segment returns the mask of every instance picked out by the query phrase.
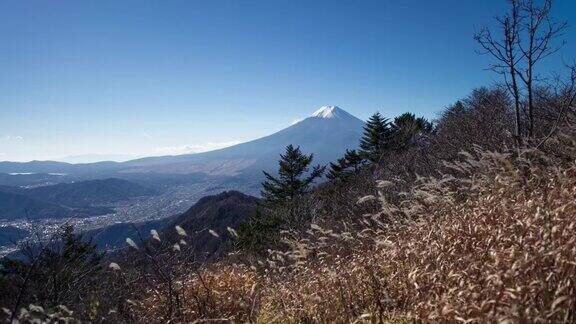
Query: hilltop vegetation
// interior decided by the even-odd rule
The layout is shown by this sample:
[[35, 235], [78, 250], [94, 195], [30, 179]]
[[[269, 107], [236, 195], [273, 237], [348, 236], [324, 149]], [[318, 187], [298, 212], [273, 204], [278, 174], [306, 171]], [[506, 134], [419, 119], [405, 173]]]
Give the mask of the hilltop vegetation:
[[[338, 225], [328, 219], [309, 226], [307, 230], [285, 236], [286, 249], [272, 251], [265, 265], [252, 267], [232, 262], [225, 262], [205, 267], [202, 272], [186, 276], [181, 286], [184, 303], [178, 319], [185, 322], [200, 318], [225, 318], [237, 321], [278, 322], [380, 322], [384, 321], [407, 322], [415, 319], [423, 321], [520, 322], [539, 320], [547, 322], [574, 322], [575, 315], [576, 241], [573, 236], [576, 220], [574, 159], [576, 151], [575, 143], [571, 139], [561, 144], [564, 150], [551, 157], [549, 151], [526, 150], [518, 157], [503, 153], [477, 152], [447, 166], [455, 172], [439, 178], [420, 179], [403, 197], [401, 204], [391, 203], [389, 197], [396, 183], [379, 182], [378, 211]], [[142, 303], [143, 320], [166, 319], [165, 309], [157, 306], [167, 302], [161, 296], [151, 292]], [[361, 205], [372, 203], [373, 199], [362, 199]]]

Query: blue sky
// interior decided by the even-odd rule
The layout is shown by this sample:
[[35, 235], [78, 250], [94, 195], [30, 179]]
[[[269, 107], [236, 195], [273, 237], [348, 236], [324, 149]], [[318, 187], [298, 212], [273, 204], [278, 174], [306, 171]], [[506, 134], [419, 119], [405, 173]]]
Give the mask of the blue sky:
[[[474, 53], [478, 48], [472, 38], [475, 28], [492, 23], [492, 18], [505, 10], [506, 0], [465, 1], [457, 0], [429, 1], [359, 1], [283, 0], [241, 1], [141, 0], [55, 1], [0, 0], [0, 160], [54, 159], [82, 155], [83, 159], [170, 154], [211, 149], [263, 136], [290, 125], [294, 120], [305, 117], [321, 105], [337, 105], [364, 120], [377, 110], [391, 117], [407, 110], [432, 118], [445, 106], [467, 94], [472, 88], [493, 83], [497, 77], [485, 69], [490, 59]], [[576, 0], [556, 0], [554, 16], [576, 25]], [[559, 57], [548, 62], [546, 69], [558, 68], [560, 58], [573, 59], [576, 52], [576, 31], [571, 27], [565, 37], [568, 42]]]

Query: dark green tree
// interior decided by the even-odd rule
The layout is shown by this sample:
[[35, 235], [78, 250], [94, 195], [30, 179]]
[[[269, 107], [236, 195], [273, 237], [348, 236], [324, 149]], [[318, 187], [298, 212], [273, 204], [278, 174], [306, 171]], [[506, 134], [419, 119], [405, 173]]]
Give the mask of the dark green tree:
[[292, 145], [288, 145], [284, 154], [281, 154], [281, 158], [279, 162], [278, 178], [264, 171], [266, 181], [262, 183], [263, 189], [261, 193], [266, 204], [271, 205], [283, 204], [294, 199], [308, 191], [314, 180], [321, 176], [325, 170], [325, 166], [318, 165], [313, 167], [309, 173], [309, 167], [313, 159], [313, 154], [307, 155], [303, 154], [299, 148]]
[[343, 180], [348, 178], [351, 175], [359, 171], [361, 167], [365, 164], [366, 160], [355, 150], [347, 150], [344, 157], [337, 160], [336, 163], [330, 162], [330, 168], [327, 174], [327, 178], [331, 180], [339, 179]]
[[282, 225], [282, 220], [274, 214], [264, 216], [258, 208], [255, 213], [251, 215], [240, 224], [238, 228], [238, 237], [236, 244], [245, 251], [257, 254], [264, 253], [265, 249], [274, 245], [277, 244], [280, 236], [278, 234]]
[[378, 113], [374, 113], [369, 119], [364, 127], [364, 132], [360, 142], [361, 153], [362, 157], [373, 163], [378, 162], [384, 152], [390, 148], [390, 139], [391, 133], [389, 121]]
[[329, 165], [329, 169], [327, 173], [326, 177], [330, 180], [340, 179], [345, 171], [346, 169], [347, 163], [345, 158], [340, 158], [335, 162], [330, 162]]
[[422, 139], [431, 133], [434, 129], [432, 124], [422, 117], [417, 118], [414, 114], [407, 112], [395, 118], [391, 126], [391, 139], [390, 143], [391, 148], [397, 151], [403, 150], [418, 143]]
[[348, 168], [355, 172], [359, 171], [359, 170], [365, 163], [366, 162], [359, 153], [358, 151], [354, 150], [347, 150], [344, 157], [347, 163]]

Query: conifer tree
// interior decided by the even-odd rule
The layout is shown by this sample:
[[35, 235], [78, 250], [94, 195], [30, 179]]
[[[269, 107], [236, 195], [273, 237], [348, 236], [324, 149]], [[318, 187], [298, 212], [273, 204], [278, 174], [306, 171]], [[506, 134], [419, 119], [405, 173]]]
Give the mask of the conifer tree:
[[344, 158], [347, 162], [348, 166], [348, 168], [352, 169], [352, 171], [357, 172], [365, 163], [365, 161], [359, 153], [355, 150], [347, 150]]
[[338, 159], [336, 163], [330, 162], [330, 169], [326, 177], [331, 180], [337, 179], [341, 179], [343, 180], [347, 178], [352, 174], [357, 172], [365, 163], [365, 161], [359, 153], [355, 150], [347, 150], [343, 158]]
[[397, 151], [400, 151], [418, 143], [420, 139], [433, 131], [433, 125], [421, 116], [417, 118], [414, 114], [407, 112], [395, 118], [391, 126], [391, 139], [390, 144], [393, 149]]
[[276, 205], [285, 203], [292, 200], [308, 191], [314, 180], [321, 176], [325, 170], [325, 166], [318, 165], [313, 167], [308, 174], [309, 167], [313, 159], [313, 154], [307, 155], [303, 154], [299, 148], [292, 145], [288, 145], [284, 154], [281, 154], [281, 158], [279, 162], [278, 178], [264, 171], [266, 181], [262, 183], [263, 189], [261, 193], [264, 200], [268, 205]]
[[347, 163], [346, 162], [345, 158], [340, 158], [335, 162], [337, 163], [331, 162], [330, 163], [328, 172], [326, 176], [329, 180], [333, 180], [341, 178], [346, 168]]
[[388, 120], [380, 115], [380, 113], [375, 113], [369, 119], [364, 127], [364, 134], [360, 141], [361, 153], [362, 157], [373, 163], [378, 161], [383, 153], [389, 148], [390, 134], [391, 136], [390, 127]]

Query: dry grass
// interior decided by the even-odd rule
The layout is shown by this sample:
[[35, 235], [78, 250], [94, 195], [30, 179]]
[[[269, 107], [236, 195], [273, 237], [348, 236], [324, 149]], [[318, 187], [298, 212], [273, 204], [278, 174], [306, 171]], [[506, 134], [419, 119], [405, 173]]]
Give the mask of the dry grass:
[[[183, 280], [176, 282], [177, 289], [181, 297], [179, 310], [174, 316], [181, 322], [193, 322], [199, 319], [215, 321], [228, 321], [245, 322], [254, 317], [255, 313], [259, 307], [258, 300], [257, 280], [260, 280], [256, 272], [251, 269], [241, 265], [220, 265], [211, 268], [207, 268], [191, 274]], [[163, 322], [168, 321], [163, 307], [166, 303], [164, 295], [151, 293], [143, 302], [143, 320], [150, 322]]]
[[[474, 155], [464, 154], [462, 161], [446, 165], [452, 172], [439, 179], [423, 179], [407, 193], [395, 193], [403, 197], [397, 205], [389, 203], [390, 182], [381, 183], [381, 211], [376, 214], [366, 215], [355, 224], [342, 224], [338, 226], [314, 225], [305, 233], [286, 233], [286, 242], [291, 248], [285, 251], [272, 251], [267, 265], [258, 270], [241, 266], [215, 265], [182, 281], [183, 311], [177, 320], [186, 322], [199, 319], [228, 319], [236, 321], [273, 322], [408, 322], [413, 320], [427, 322], [576, 322], [576, 172], [574, 148], [570, 140], [565, 140], [561, 151], [558, 142], [548, 144], [554, 151], [525, 150], [518, 156], [477, 151]], [[155, 318], [153, 297], [147, 301], [150, 306], [145, 318]]]

